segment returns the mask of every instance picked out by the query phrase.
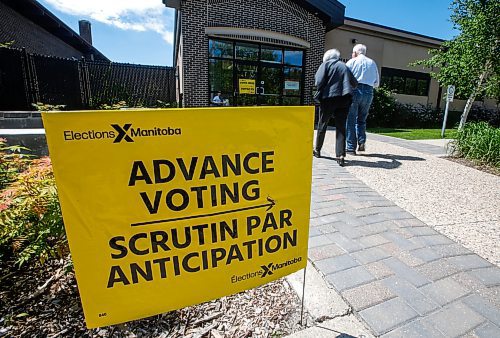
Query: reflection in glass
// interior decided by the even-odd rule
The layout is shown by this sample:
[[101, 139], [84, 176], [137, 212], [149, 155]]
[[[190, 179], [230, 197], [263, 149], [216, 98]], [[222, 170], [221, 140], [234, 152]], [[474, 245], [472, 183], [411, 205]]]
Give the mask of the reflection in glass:
[[229, 60], [213, 60], [209, 60], [209, 75], [210, 91], [213, 92], [219, 91], [226, 92], [233, 92], [233, 62]]
[[296, 51], [286, 50], [285, 52], [285, 56], [284, 58], [285, 64], [289, 65], [298, 66], [302, 66], [303, 62], [303, 51]]
[[382, 87], [391, 88], [391, 78], [390, 76], [386, 76], [382, 75], [381, 78], [381, 85]]
[[301, 103], [300, 97], [283, 97], [283, 105], [288, 106], [293, 106], [300, 105]]
[[275, 95], [277, 96], [269, 95], [271, 96], [261, 96], [259, 99], [261, 105], [270, 106], [276, 106], [280, 105], [280, 101], [279, 96]]
[[242, 94], [244, 95], [239, 95], [237, 100], [239, 106], [252, 106], [257, 104], [257, 96], [255, 95], [250, 95]]
[[392, 89], [397, 93], [404, 93], [405, 87], [405, 78], [398, 76], [394, 76], [392, 82]]
[[428, 80], [418, 80], [417, 93], [417, 95], [424, 96], [428, 96]]
[[257, 77], [257, 66], [252, 65], [240, 64], [236, 64], [237, 70], [237, 79], [256, 79]]
[[229, 58], [233, 58], [233, 43], [229, 42], [214, 40], [210, 39], [212, 40], [209, 40], [209, 57]]
[[280, 49], [269, 47], [262, 47], [261, 52], [261, 60], [263, 61], [282, 64], [283, 59], [283, 51]]
[[256, 61], [258, 60], [259, 48], [257, 45], [246, 43], [237, 43], [236, 46], [236, 57], [237, 59], [246, 60]]
[[261, 67], [261, 81], [264, 82], [259, 85], [264, 88], [264, 94], [272, 94], [279, 95], [281, 87], [281, 67]]
[[415, 95], [417, 91], [417, 80], [413, 78], [406, 78], [406, 82], [404, 94], [411, 95]]
[[[284, 95], [301, 95], [301, 90], [300, 85], [302, 78], [302, 68], [296, 67], [284, 67], [284, 80], [285, 84], [283, 90]], [[298, 88], [296, 87], [298, 82]]]

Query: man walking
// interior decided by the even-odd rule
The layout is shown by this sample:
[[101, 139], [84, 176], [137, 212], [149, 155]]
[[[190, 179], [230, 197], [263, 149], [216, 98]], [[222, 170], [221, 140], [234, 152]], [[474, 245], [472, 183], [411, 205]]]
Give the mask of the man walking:
[[360, 152], [365, 151], [366, 135], [366, 121], [371, 103], [373, 99], [373, 88], [379, 86], [379, 73], [376, 63], [371, 59], [366, 56], [366, 46], [362, 44], [356, 44], [353, 49], [352, 58], [346, 64], [351, 71], [358, 82], [358, 87], [354, 92], [352, 105], [351, 105], [347, 119], [347, 141], [346, 152], [355, 155], [357, 145]]

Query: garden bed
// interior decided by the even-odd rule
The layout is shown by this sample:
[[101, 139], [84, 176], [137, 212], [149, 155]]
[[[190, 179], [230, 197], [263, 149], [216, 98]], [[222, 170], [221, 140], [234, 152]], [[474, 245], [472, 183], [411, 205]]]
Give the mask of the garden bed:
[[500, 176], [500, 169], [494, 167], [490, 165], [484, 164], [480, 164], [464, 158], [456, 157], [450, 156], [452, 157], [444, 157], [448, 160], [467, 166], [478, 170], [498, 176]]
[[261, 287], [194, 306], [185, 308], [144, 319], [98, 329], [87, 330], [85, 326], [76, 280], [69, 259], [48, 261], [43, 267], [31, 266], [24, 266], [19, 270], [15, 264], [8, 264], [4, 261], [0, 262], [1, 277], [0, 282], [0, 337], [178, 337], [277, 337], [286, 335], [303, 329], [300, 325], [300, 300], [284, 279], [269, 283]]

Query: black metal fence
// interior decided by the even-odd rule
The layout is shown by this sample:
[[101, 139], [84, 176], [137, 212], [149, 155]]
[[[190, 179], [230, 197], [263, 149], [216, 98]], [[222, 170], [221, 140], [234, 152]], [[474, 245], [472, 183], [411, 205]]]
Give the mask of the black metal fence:
[[69, 110], [97, 108], [102, 104], [114, 104], [120, 101], [124, 101], [130, 106], [159, 107], [174, 103], [176, 99], [175, 90], [175, 72], [172, 67], [152, 66], [105, 62], [101, 61], [74, 60], [31, 54], [23, 50], [7, 48], [0, 48], [0, 111], [33, 110], [32, 103], [40, 102], [45, 104], [58, 105], [65, 105]]

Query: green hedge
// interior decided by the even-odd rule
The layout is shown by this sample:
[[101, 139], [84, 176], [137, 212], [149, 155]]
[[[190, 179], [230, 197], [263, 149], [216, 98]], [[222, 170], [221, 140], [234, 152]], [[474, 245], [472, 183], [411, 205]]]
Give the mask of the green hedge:
[[[402, 104], [396, 101], [391, 91], [383, 87], [375, 89], [373, 102], [368, 116], [367, 123], [369, 127], [404, 128], [441, 128], [443, 120], [444, 111], [435, 109], [430, 106]], [[468, 121], [485, 121], [495, 127], [500, 127], [500, 115], [498, 110], [488, 110], [478, 106], [474, 106], [471, 110], [468, 117]], [[447, 122], [447, 127], [451, 128], [458, 125], [462, 112], [449, 111]]]
[[458, 131], [456, 138], [452, 143], [452, 149], [455, 155], [461, 157], [483, 164], [488, 164], [500, 169], [500, 128], [493, 127], [485, 122], [471, 122], [465, 124], [464, 128]]

